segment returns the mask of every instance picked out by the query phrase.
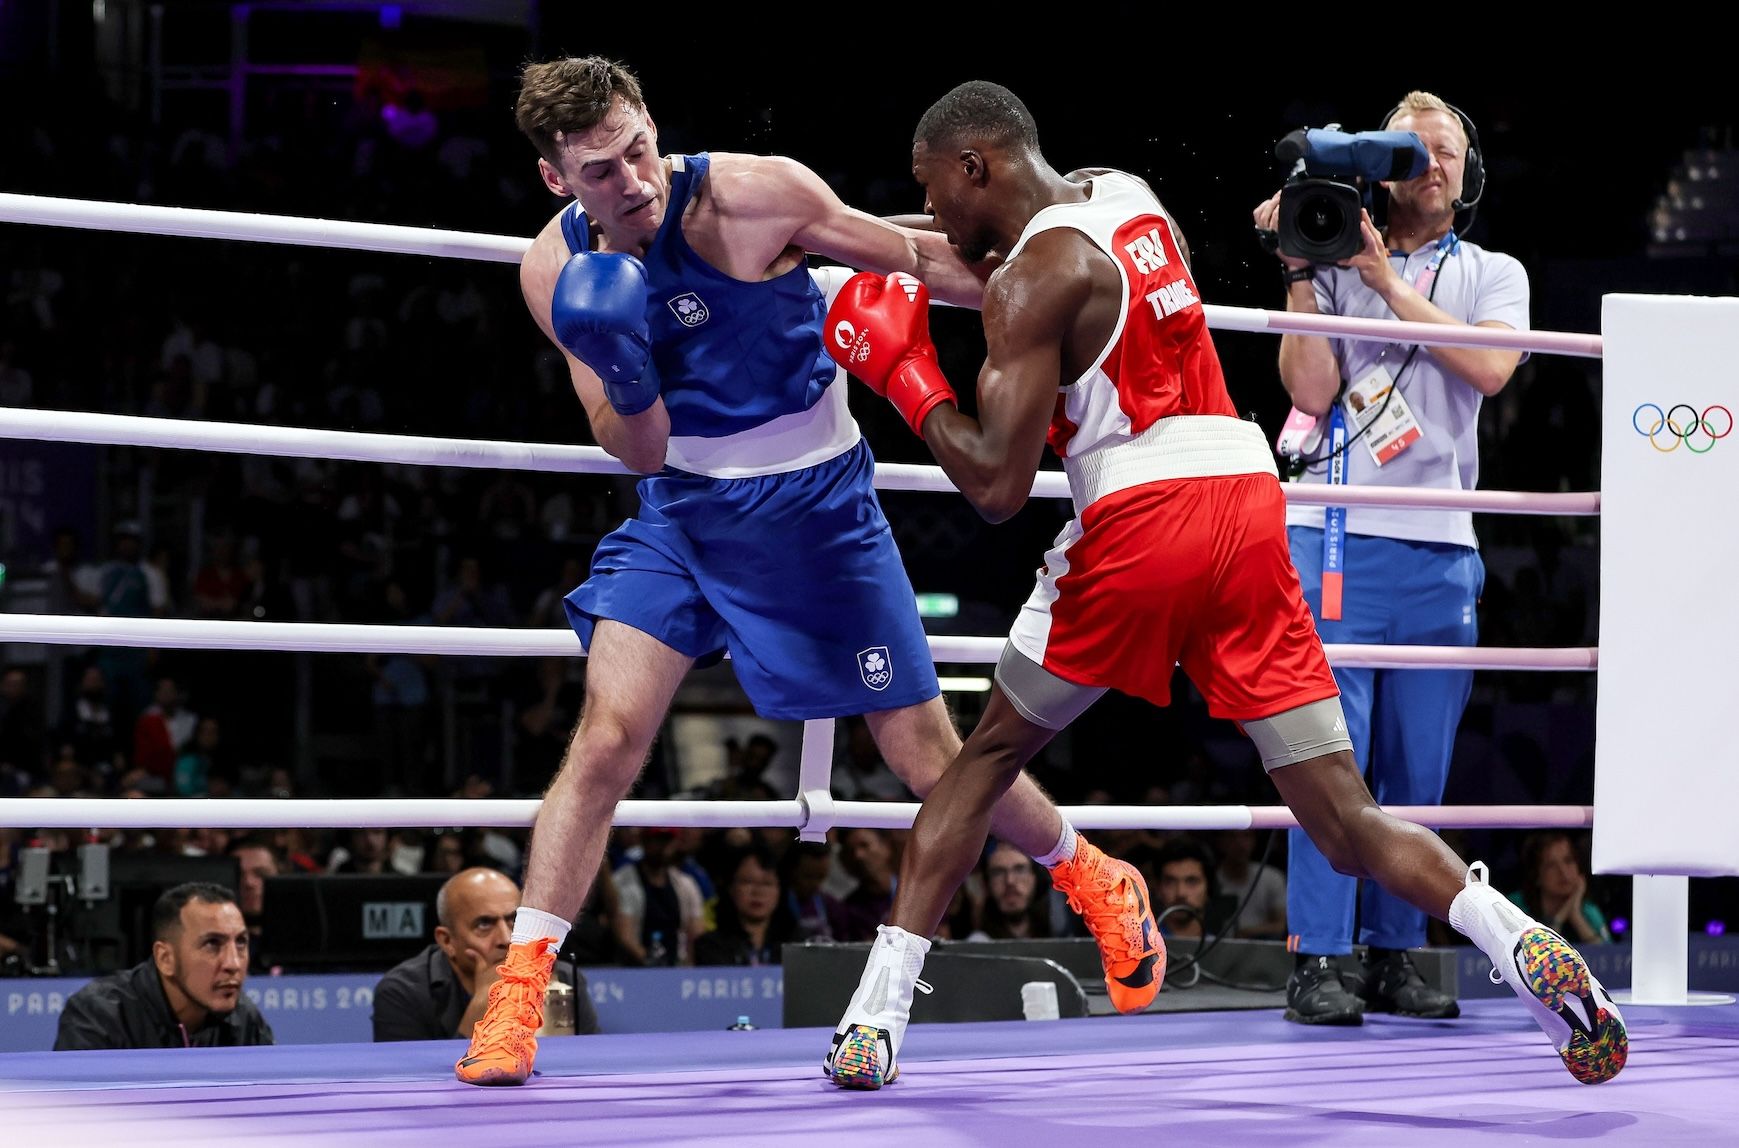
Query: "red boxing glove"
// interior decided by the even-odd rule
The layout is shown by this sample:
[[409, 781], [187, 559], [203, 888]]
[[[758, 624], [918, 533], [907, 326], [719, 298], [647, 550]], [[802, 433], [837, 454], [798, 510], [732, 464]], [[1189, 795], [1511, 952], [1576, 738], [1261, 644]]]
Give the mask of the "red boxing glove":
[[878, 393], [889, 399], [921, 439], [924, 419], [941, 402], [957, 405], [956, 394], [942, 374], [928, 329], [929, 291], [917, 278], [899, 271], [883, 277], [864, 271], [848, 280], [829, 309], [826, 320], [831, 357]]

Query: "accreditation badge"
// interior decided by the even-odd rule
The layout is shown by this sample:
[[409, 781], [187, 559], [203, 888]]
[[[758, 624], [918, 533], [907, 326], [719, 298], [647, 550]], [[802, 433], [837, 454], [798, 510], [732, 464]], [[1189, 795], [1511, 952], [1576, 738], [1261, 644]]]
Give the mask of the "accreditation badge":
[[1359, 435], [1374, 461], [1380, 467], [1397, 457], [1422, 435], [1421, 429], [1404, 397], [1396, 387], [1393, 376], [1380, 363], [1348, 388], [1343, 400], [1348, 416], [1356, 423]]

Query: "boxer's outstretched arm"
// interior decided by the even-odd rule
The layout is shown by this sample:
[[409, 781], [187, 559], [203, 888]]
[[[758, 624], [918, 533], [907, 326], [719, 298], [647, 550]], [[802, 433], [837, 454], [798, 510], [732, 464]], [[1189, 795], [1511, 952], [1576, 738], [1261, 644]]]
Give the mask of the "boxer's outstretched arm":
[[984, 286], [981, 276], [960, 260], [941, 232], [904, 227], [845, 205], [824, 180], [804, 165], [788, 158], [733, 156], [731, 177], [739, 193], [731, 197], [728, 210], [734, 219], [768, 230], [778, 238], [780, 246], [789, 244], [856, 269], [885, 274], [899, 270], [916, 276], [929, 287], [934, 299], [976, 309], [982, 300]]

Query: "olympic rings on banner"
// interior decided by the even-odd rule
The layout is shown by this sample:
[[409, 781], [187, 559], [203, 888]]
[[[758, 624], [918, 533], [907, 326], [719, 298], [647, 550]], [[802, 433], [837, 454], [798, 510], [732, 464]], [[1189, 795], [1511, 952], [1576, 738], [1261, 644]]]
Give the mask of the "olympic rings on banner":
[[[1708, 406], [1700, 413], [1688, 403], [1679, 403], [1666, 410], [1655, 404], [1646, 402], [1635, 407], [1632, 418], [1633, 429], [1639, 434], [1648, 438], [1654, 449], [1662, 453], [1671, 453], [1682, 444], [1693, 453], [1708, 453], [1717, 441], [1730, 435], [1734, 428], [1734, 417], [1727, 407], [1717, 404]], [[1653, 411], [1655, 416], [1647, 430], [1637, 421], [1644, 409]], [[1697, 442], [1707, 441], [1700, 446], [1692, 438], [1700, 434]], [[1664, 447], [1659, 444], [1663, 438], [1670, 443]], [[1716, 412], [1720, 413], [1711, 422], [1711, 416]]]

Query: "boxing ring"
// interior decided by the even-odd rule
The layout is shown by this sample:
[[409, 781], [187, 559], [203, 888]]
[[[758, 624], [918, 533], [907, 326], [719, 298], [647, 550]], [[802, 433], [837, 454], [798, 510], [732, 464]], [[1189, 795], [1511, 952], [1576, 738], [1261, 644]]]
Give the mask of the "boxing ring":
[[[1272, 1136], [1334, 1144], [1459, 1143], [1477, 1135], [1648, 1143], [1719, 1142], [1732, 1136], [1739, 1094], [1739, 1005], [1684, 1011], [1649, 1003], [1688, 1004], [1684, 963], [1685, 877], [1639, 877], [1631, 1061], [1620, 1079], [1594, 1090], [1576, 1085], [1514, 1001], [1467, 1001], [1457, 1022], [1371, 1018], [1356, 1031], [1287, 1025], [1276, 1012], [1160, 1014], [1050, 1022], [921, 1026], [903, 1051], [901, 1082], [878, 1094], [840, 1094], [819, 1075], [824, 1029], [601, 1036], [544, 1042], [531, 1089], [470, 1089], [450, 1076], [464, 1041], [409, 1044], [0, 1055], [0, 1110], [20, 1144], [69, 1137], [71, 1142], [420, 1144], [441, 1133], [582, 1138], [589, 1143], [786, 1143], [830, 1134], [905, 1137], [918, 1144], [1058, 1144], [1101, 1133], [1151, 1133], [1181, 1144]], [[598, 448], [360, 433], [0, 408], [0, 437], [416, 465], [625, 475], [628, 471]], [[62, 645], [523, 657], [584, 656], [571, 631], [135, 619], [0, 614], [0, 641]], [[0, 828], [529, 827], [537, 800], [359, 799], [338, 800], [12, 799], [0, 803]], [[0, 194], [0, 221], [517, 263], [529, 242], [518, 237]], [[616, 825], [787, 827], [814, 841], [834, 827], [910, 828], [917, 804], [835, 800], [831, 792], [832, 720], [805, 722], [797, 794], [777, 801], [622, 801]], [[1300, 315], [1206, 305], [1209, 325], [1219, 330], [1291, 332], [1603, 356], [1602, 337]], [[1296, 504], [1454, 509], [1507, 514], [1600, 515], [1601, 494], [1285, 486]], [[1330, 662], [1343, 667], [1598, 671], [1599, 649], [1328, 645]], [[1078, 828], [1227, 829], [1292, 827], [1285, 807], [1063, 806]], [[1391, 806], [1403, 819], [1438, 828], [1590, 828], [1593, 806]], [[1000, 637], [931, 637], [937, 662], [994, 663], [1004, 640]], [[877, 465], [878, 489], [952, 492], [935, 466]], [[1068, 497], [1061, 473], [1040, 472], [1033, 497]]]

